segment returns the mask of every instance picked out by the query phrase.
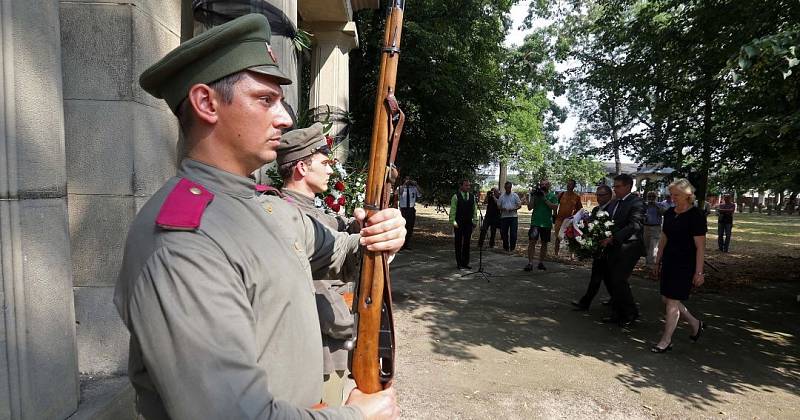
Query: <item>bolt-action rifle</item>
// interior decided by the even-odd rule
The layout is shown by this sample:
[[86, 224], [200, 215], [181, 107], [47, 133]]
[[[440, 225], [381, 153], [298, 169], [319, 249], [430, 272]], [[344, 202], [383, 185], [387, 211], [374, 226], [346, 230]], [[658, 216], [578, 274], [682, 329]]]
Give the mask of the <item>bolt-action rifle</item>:
[[[351, 369], [358, 389], [366, 393], [374, 393], [383, 389], [392, 379], [394, 372], [394, 353], [395, 347], [391, 292], [387, 255], [381, 252], [372, 252], [364, 249], [360, 276], [353, 304], [357, 331], [351, 356]], [[369, 217], [388, 206], [389, 194], [397, 176], [394, 161], [405, 117], [398, 105], [394, 95], [402, 27], [404, 0], [393, 0], [388, 8], [375, 107], [364, 207]]]

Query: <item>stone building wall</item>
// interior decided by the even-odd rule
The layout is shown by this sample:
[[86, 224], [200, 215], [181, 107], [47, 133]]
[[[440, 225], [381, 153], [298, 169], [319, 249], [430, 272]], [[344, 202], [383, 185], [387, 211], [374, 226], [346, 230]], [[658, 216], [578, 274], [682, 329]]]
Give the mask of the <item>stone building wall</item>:
[[180, 0], [90, 1], [60, 1], [66, 157], [70, 244], [72, 255], [79, 369], [84, 374], [122, 374], [126, 372], [128, 335], [113, 306], [113, 291], [121, 261], [127, 228], [141, 205], [175, 172], [177, 157], [176, 147], [179, 131], [176, 120], [164, 102], [153, 98], [139, 87], [138, 78], [141, 72], [179, 44], [181, 8]]
[[64, 418], [74, 411], [78, 403], [78, 384], [71, 268], [67, 218], [66, 174], [58, 9], [56, 1], [0, 0], [0, 308], [0, 419], [35, 419]]

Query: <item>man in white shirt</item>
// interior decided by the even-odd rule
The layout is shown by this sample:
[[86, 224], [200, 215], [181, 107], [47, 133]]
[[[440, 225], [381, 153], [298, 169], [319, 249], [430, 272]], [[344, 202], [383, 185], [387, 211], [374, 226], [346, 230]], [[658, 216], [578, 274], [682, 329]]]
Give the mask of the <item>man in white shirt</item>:
[[497, 204], [500, 210], [501, 230], [501, 235], [503, 242], [503, 246], [504, 250], [510, 252], [514, 250], [516, 246], [517, 239], [518, 219], [517, 210], [521, 208], [521, 201], [518, 195], [511, 191], [512, 187], [512, 182], [506, 182], [504, 185], [505, 192], [498, 197]]
[[417, 183], [408, 176], [405, 176], [403, 184], [397, 187], [396, 195], [398, 202], [398, 206], [401, 212], [402, 217], [406, 220], [406, 239], [403, 248], [408, 249], [410, 246], [410, 242], [414, 228], [416, 211], [415, 206], [416, 201], [421, 195]]

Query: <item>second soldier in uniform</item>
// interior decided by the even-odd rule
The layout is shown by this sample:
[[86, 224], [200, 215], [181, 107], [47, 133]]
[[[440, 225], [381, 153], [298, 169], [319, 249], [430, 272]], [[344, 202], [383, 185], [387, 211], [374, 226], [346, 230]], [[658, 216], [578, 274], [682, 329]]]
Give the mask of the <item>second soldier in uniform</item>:
[[[316, 123], [308, 128], [294, 130], [283, 135], [277, 150], [278, 169], [283, 181], [282, 193], [285, 200], [297, 207], [301, 211], [334, 231], [354, 233], [358, 232], [358, 225], [352, 220], [315, 207], [315, 195], [327, 190], [330, 176], [333, 172], [329, 146], [323, 133], [322, 123]], [[348, 379], [348, 352], [346, 348], [346, 340], [353, 336], [354, 320], [351, 309], [353, 282], [358, 276], [358, 255], [351, 254], [340, 272], [332, 272], [322, 280], [314, 280], [316, 300], [322, 334], [324, 371], [323, 402], [331, 407], [341, 405], [345, 388], [352, 388], [352, 381]], [[349, 305], [345, 296], [350, 297]]]

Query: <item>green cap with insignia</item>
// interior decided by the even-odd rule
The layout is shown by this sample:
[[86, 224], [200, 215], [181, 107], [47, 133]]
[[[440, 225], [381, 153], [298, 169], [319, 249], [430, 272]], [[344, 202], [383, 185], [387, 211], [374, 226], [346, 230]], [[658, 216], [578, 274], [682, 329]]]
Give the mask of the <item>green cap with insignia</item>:
[[207, 84], [243, 70], [247, 70], [271, 76], [280, 84], [291, 84], [292, 82], [279, 68], [269, 43], [271, 34], [270, 27], [266, 17], [256, 13], [243, 16], [213, 28], [183, 43], [142, 73], [139, 79], [141, 87], [156, 98], [164, 99], [174, 113], [179, 105], [188, 94], [189, 88], [196, 84], [203, 83]]
[[277, 161], [278, 165], [298, 160], [317, 153], [322, 153], [327, 155], [331, 153], [326, 137], [323, 134], [323, 125], [320, 123], [316, 123], [309, 127], [304, 129], [296, 129], [282, 135], [280, 143], [277, 149]]

